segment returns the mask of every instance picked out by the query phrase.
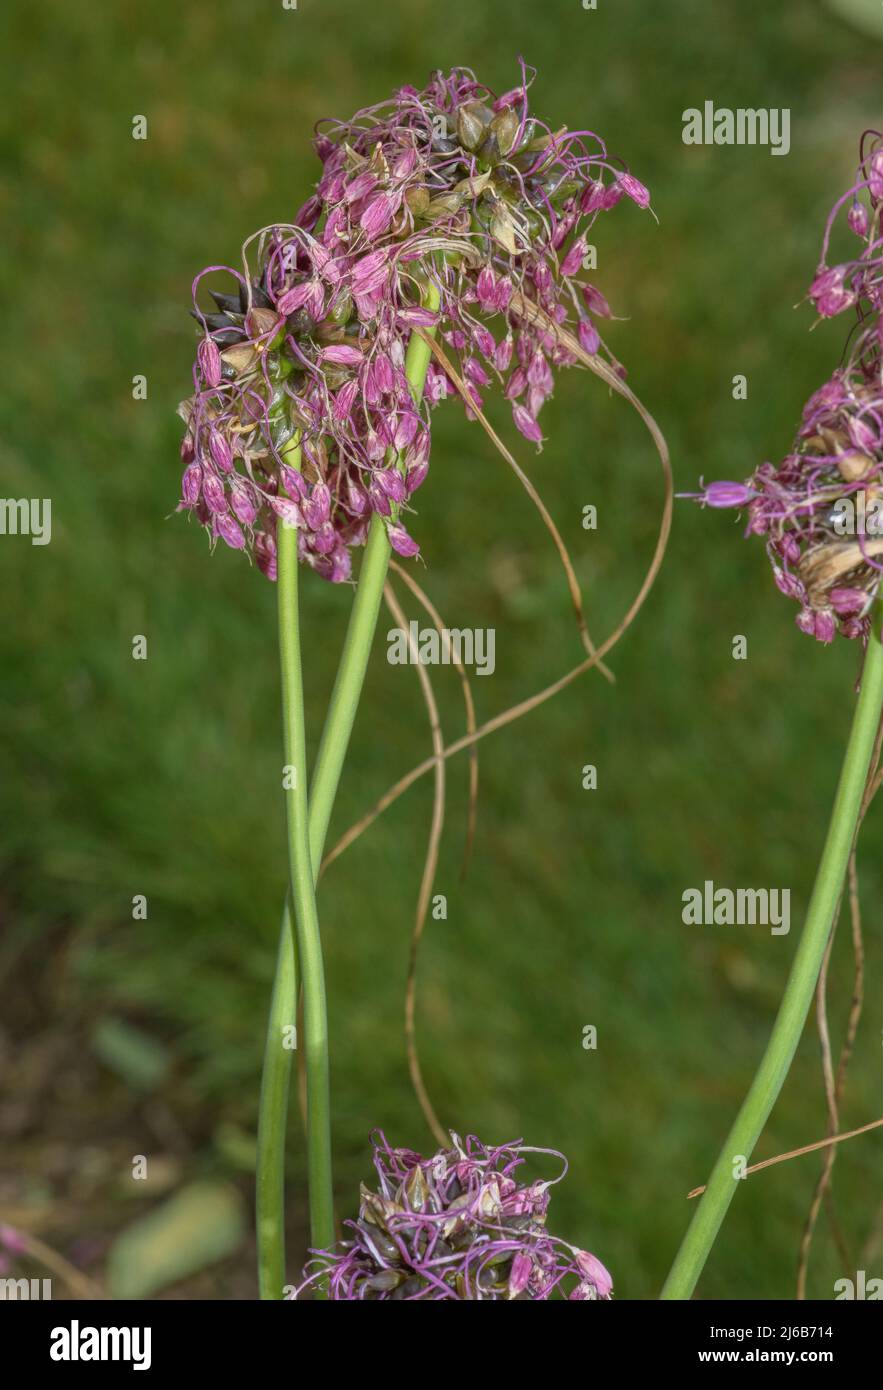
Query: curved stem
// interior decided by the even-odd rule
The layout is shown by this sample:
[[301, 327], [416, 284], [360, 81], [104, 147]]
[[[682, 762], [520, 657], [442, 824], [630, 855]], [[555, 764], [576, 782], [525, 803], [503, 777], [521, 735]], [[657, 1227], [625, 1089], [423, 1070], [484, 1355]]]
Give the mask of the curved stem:
[[[366, 672], [389, 562], [390, 548], [382, 517], [373, 516], [347, 632], [320, 745], [307, 807], [303, 720], [302, 682], [297, 615], [297, 569], [296, 534], [279, 525], [277, 575], [283, 679], [283, 704], [286, 734], [286, 762], [298, 768], [298, 788], [287, 794], [290, 863], [297, 861], [298, 890], [311, 904], [307, 918], [316, 925], [307, 958], [301, 943], [302, 929], [299, 916], [297, 941], [303, 963], [308, 1102], [310, 1209], [314, 1214], [314, 1159], [310, 1102], [311, 1019], [308, 1011], [308, 956], [312, 963], [310, 983], [321, 986], [321, 1019], [324, 1031], [324, 1093], [328, 1097], [327, 1031], [321, 949], [314, 893], [330, 818]], [[281, 1053], [279, 1038], [286, 1023], [295, 1021], [297, 992], [296, 953], [290, 913], [296, 875], [292, 866], [290, 895], [285, 902], [265, 1052], [258, 1132], [257, 1187], [258, 1264], [261, 1299], [281, 1298], [285, 1280], [284, 1197], [285, 1139], [291, 1064], [290, 1052]], [[323, 1195], [320, 1205], [321, 1237], [311, 1219], [311, 1237], [314, 1248], [328, 1248], [334, 1237], [331, 1198], [330, 1133], [326, 1112], [319, 1147], [327, 1152], [328, 1173], [316, 1173]], [[405, 369], [415, 403], [421, 401], [431, 354], [427, 342], [414, 332], [409, 343]], [[429, 281], [422, 302], [433, 311], [439, 307], [438, 288]], [[291, 755], [288, 738], [301, 743], [301, 756]], [[311, 1022], [319, 1030], [315, 997]], [[298, 449], [288, 457], [293, 467], [299, 463]], [[304, 865], [308, 865], [309, 895], [304, 875]], [[314, 1075], [313, 1098], [320, 1078]], [[318, 1030], [312, 1044], [320, 1046]], [[300, 728], [292, 729], [292, 714]]]
[[665, 1300], [690, 1299], [738, 1185], [739, 1177], [733, 1174], [739, 1160], [743, 1171], [785, 1081], [808, 1014], [832, 925], [857, 827], [865, 785], [883, 705], [883, 650], [880, 639], [880, 614], [876, 609], [866, 654], [860, 690], [827, 835], [803, 929], [767, 1048], [747, 1095], [721, 1151], [660, 1295]]

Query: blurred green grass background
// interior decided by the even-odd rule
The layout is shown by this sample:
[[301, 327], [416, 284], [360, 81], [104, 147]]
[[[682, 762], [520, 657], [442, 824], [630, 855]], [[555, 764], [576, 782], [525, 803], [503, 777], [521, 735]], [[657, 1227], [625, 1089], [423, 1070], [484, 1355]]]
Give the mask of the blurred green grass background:
[[[311, 127], [458, 63], [499, 91], [513, 85], [519, 53], [539, 69], [531, 103], [553, 124], [595, 128], [651, 188], [659, 224], [629, 204], [597, 225], [598, 283], [620, 316], [608, 339], [669, 438], [680, 490], [714, 477], [739, 478], [788, 447], [803, 401], [838, 361], [843, 333], [800, 307], [830, 205], [847, 183], [863, 128], [881, 125], [880, 46], [808, 0], [741, 0], [546, 4], [302, 1], [294, 13], [269, 0], [79, 6], [9, 6], [4, 13], [2, 167], [7, 305], [0, 438], [3, 495], [53, 498], [51, 546], [2, 539], [2, 948], [11, 1045], [24, 967], [61, 972], [43, 1028], [67, 1031], [73, 1048], [101, 1020], [128, 1020], [166, 1045], [174, 1062], [165, 1102], [189, 1140], [187, 1174], [236, 1168], [226, 1136], [251, 1136], [284, 873], [274, 589], [235, 554], [208, 555], [202, 532], [172, 514], [179, 494], [177, 401], [188, 393], [195, 335], [188, 313], [190, 279], [206, 263], [234, 263], [246, 234], [294, 214], [315, 177]], [[612, 1267], [619, 1297], [655, 1297], [690, 1215], [685, 1193], [705, 1177], [761, 1053], [797, 939], [848, 728], [858, 652], [848, 643], [827, 651], [797, 633], [793, 607], [775, 593], [760, 544], [742, 543], [739, 522], [680, 503], [664, 571], [640, 619], [611, 658], [616, 687], [591, 674], [532, 716], [482, 743], [479, 827], [472, 869], [460, 883], [467, 765], [449, 764], [449, 817], [436, 891], [448, 895], [448, 921], [429, 923], [419, 969], [419, 1027], [425, 1076], [440, 1115], [458, 1131], [561, 1148], [572, 1166], [554, 1198], [550, 1224]], [[352, 1213], [373, 1125], [413, 1148], [431, 1144], [407, 1078], [402, 1021], [407, 944], [429, 823], [431, 787], [425, 781], [407, 793], [329, 873], [321, 892], [331, 1014], [336, 1180], [341, 1214]], [[487, 438], [454, 405], [436, 414], [433, 465], [414, 526], [427, 564], [420, 577], [449, 625], [496, 628], [497, 671], [473, 687], [484, 720], [580, 660], [567, 594], [548, 538]], [[661, 495], [658, 465], [636, 418], [593, 379], [570, 372], [543, 417], [549, 440], [540, 458], [513, 438], [576, 558], [594, 636], [606, 635], [629, 603], [652, 551]], [[811, 1156], [751, 1178], [738, 1196], [699, 1288], [706, 1298], [792, 1296], [797, 1245], [819, 1163]], [[414, 671], [387, 665], [379, 638], [332, 828], [343, 829], [430, 748]], [[880, 1114], [879, 815], [871, 814], [860, 873], [866, 906], [868, 999], [842, 1116], [846, 1128]], [[719, 885], [791, 887], [793, 932], [683, 926], [680, 894], [709, 878]], [[790, 107], [792, 152], [683, 146], [680, 113], [709, 99], [720, 107]], [[810, 1026], [757, 1158], [823, 1137], [826, 1119], [815, 1032]], [[308, 719], [317, 738], [348, 611], [348, 590], [305, 582]], [[850, 1143], [834, 1171], [838, 1217], [855, 1260], [880, 1203], [880, 1137]], [[291, 1275], [303, 1257], [304, 1155], [296, 1106], [290, 1137]], [[47, 1204], [66, 1178], [41, 1176], [38, 1115], [32, 1172], [5, 1161], [6, 1192]], [[853, 984], [847, 929], [842, 929], [832, 964], [832, 1023], [839, 1041]], [[842, 1267], [823, 1215], [809, 1292], [829, 1299]], [[463, 724], [455, 676], [436, 679], [449, 740]], [[147, 1143], [133, 1115], [121, 1123], [133, 1154]], [[148, 921], [131, 920], [131, 897], [148, 895]], [[599, 507], [598, 532], [581, 530], [583, 505]], [[599, 789], [581, 790], [583, 764], [598, 765]], [[732, 635], [748, 636], [748, 661], [732, 661]], [[133, 635], [147, 635], [148, 661], [131, 660]], [[749, 377], [748, 400], [731, 399], [735, 373]], [[133, 115], [147, 115], [148, 140], [131, 139]], [[584, 1025], [598, 1027], [598, 1051], [582, 1049]], [[148, 376], [147, 401], [130, 395], [136, 373]], [[491, 411], [511, 446], [507, 409]]]

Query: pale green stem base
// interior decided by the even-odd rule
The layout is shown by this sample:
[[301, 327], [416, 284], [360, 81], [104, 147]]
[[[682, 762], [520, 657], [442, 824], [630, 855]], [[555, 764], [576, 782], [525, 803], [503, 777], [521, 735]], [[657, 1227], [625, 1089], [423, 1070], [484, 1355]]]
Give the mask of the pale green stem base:
[[304, 998], [304, 1047], [307, 1088], [307, 1139], [311, 1240], [314, 1247], [327, 1248], [334, 1240], [330, 1121], [328, 1034], [323, 961], [309, 839], [306, 747], [298, 601], [298, 540], [295, 528], [283, 524], [277, 529], [278, 605], [285, 757], [285, 794], [289, 860], [289, 888], [297, 932], [297, 952]]
[[284, 1155], [291, 1068], [296, 1040], [298, 984], [294, 929], [286, 896], [273, 988], [264, 1057], [259, 1108], [256, 1177], [256, 1215], [258, 1258], [259, 1296], [264, 1300], [277, 1300], [283, 1297], [285, 1282], [284, 1233]]
[[859, 694], [830, 823], [805, 922], [768, 1046], [743, 1104], [722, 1149], [660, 1295], [665, 1300], [690, 1299], [741, 1178], [733, 1174], [748, 1165], [754, 1146], [764, 1127], [789, 1071], [810, 1007], [841, 892], [854, 837], [883, 702], [883, 652], [879, 631], [879, 616], [877, 612], [867, 650]]

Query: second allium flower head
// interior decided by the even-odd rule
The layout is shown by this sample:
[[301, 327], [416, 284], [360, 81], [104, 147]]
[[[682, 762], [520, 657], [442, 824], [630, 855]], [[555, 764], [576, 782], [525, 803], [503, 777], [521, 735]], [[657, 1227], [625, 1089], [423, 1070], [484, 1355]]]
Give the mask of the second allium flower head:
[[[465, 69], [435, 75], [426, 88], [402, 87], [391, 101], [359, 112], [348, 122], [324, 121], [314, 144], [324, 169], [315, 191], [290, 223], [261, 230], [243, 247], [243, 271], [213, 266], [194, 281], [194, 312], [203, 332], [194, 367], [194, 393], [180, 408], [187, 425], [183, 446], [182, 508], [194, 513], [214, 538], [251, 553], [267, 577], [275, 578], [275, 533], [279, 518], [299, 528], [299, 558], [331, 581], [349, 579], [352, 547], [364, 543], [372, 513], [384, 518], [392, 547], [410, 557], [419, 549], [400, 518], [429, 471], [430, 409], [458, 389], [443, 368], [431, 362], [422, 399], [415, 400], [403, 371], [412, 333], [438, 332], [464, 383], [466, 409], [483, 407], [483, 390], [496, 384], [511, 402], [515, 424], [527, 439], [541, 445], [540, 410], [553, 389], [554, 369], [577, 362], [555, 331], [566, 327], [588, 354], [604, 350], [596, 322], [611, 314], [603, 294], [581, 277], [588, 228], [625, 196], [645, 208], [650, 198], [642, 183], [610, 161], [603, 141], [590, 131], [554, 130], [528, 112], [528, 74], [522, 63], [522, 84], [498, 98]], [[211, 292], [218, 312], [204, 313], [195, 298], [202, 277], [220, 269], [235, 278], [234, 294]], [[285, 462], [285, 445], [300, 442], [300, 472]]]
[[491, 1147], [470, 1136], [463, 1140], [452, 1133], [451, 1146], [426, 1159], [410, 1149], [391, 1147], [381, 1132], [373, 1137], [376, 1188], [362, 1187], [359, 1219], [345, 1223], [350, 1236], [331, 1251], [321, 1252], [297, 1294], [320, 1282], [327, 1285], [330, 1299], [346, 1301], [491, 1301], [568, 1299], [572, 1301], [609, 1300], [612, 1295], [612, 1277], [596, 1256], [550, 1234], [546, 1228], [550, 1182], [523, 1183], [515, 1176], [529, 1154], [549, 1154], [567, 1166], [560, 1154], [514, 1143]]
[[[870, 610], [883, 576], [883, 528], [873, 532], [861, 522], [883, 504], [883, 236], [880, 229], [883, 204], [883, 137], [872, 132], [863, 139], [859, 165], [852, 187], [834, 204], [825, 231], [820, 265], [808, 294], [822, 319], [852, 312], [854, 316], [845, 362], [807, 402], [795, 445], [778, 466], [764, 462], [745, 483], [715, 482], [706, 487], [697, 499], [711, 506], [748, 508], [748, 534], [765, 535], [776, 586], [800, 605], [797, 626], [822, 642], [830, 642], [838, 632], [848, 638], [866, 638], [870, 624]], [[849, 229], [861, 240], [861, 252], [853, 259], [829, 268], [827, 262], [831, 233], [844, 208]]]

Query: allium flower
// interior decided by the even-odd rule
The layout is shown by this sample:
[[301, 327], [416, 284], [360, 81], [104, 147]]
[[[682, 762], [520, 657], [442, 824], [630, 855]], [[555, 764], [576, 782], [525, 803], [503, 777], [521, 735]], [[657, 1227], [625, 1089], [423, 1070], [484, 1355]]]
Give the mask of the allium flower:
[[519, 1183], [513, 1175], [525, 1161], [524, 1154], [544, 1153], [566, 1161], [554, 1151], [528, 1148], [519, 1142], [488, 1148], [472, 1135], [464, 1141], [452, 1133], [452, 1147], [426, 1159], [409, 1149], [391, 1148], [380, 1132], [373, 1137], [377, 1189], [362, 1186], [359, 1219], [345, 1223], [353, 1235], [333, 1250], [319, 1253], [297, 1294], [322, 1279], [328, 1281], [329, 1296], [336, 1300], [544, 1300], [566, 1297], [573, 1301], [608, 1300], [612, 1295], [612, 1277], [596, 1257], [548, 1234], [545, 1225], [551, 1182]]
[[[747, 508], [747, 534], [765, 535], [776, 586], [801, 606], [796, 621], [801, 630], [826, 643], [837, 635], [866, 639], [870, 624], [869, 613], [883, 574], [883, 241], [880, 212], [883, 207], [883, 136], [870, 132], [863, 140], [860, 162], [853, 185], [836, 203], [827, 222], [820, 264], [808, 294], [822, 318], [854, 310], [848, 357], [828, 381], [808, 399], [794, 448], [778, 466], [764, 462], [745, 484], [715, 482], [693, 497], [709, 506]], [[848, 203], [846, 223], [862, 244], [858, 256], [831, 268], [826, 264], [830, 237], [837, 216]]]
[[[419, 548], [400, 519], [429, 465], [431, 408], [458, 388], [433, 361], [421, 399], [413, 400], [403, 365], [412, 333], [436, 331], [465, 383], [467, 414], [483, 406], [483, 392], [496, 385], [512, 403], [514, 424], [525, 438], [541, 446], [540, 410], [553, 391], [555, 370], [577, 361], [558, 336], [563, 327], [592, 355], [604, 348], [594, 319], [611, 316], [605, 297], [581, 276], [588, 228], [624, 197], [645, 209], [650, 197], [642, 183], [611, 161], [601, 138], [588, 131], [555, 130], [528, 112], [528, 73], [523, 63], [521, 84], [498, 98], [465, 68], [436, 74], [422, 91], [406, 85], [388, 102], [360, 111], [349, 121], [322, 121], [314, 144], [323, 168], [314, 193], [289, 223], [266, 228], [244, 243], [242, 271], [213, 265], [194, 280], [194, 314], [202, 331], [193, 373], [194, 394], [179, 408], [187, 427], [181, 450], [184, 467], [180, 508], [194, 513], [213, 537], [252, 555], [264, 573], [275, 578], [275, 535], [278, 518], [299, 528], [299, 558], [333, 582], [349, 578], [351, 548], [365, 542], [372, 513], [383, 516], [398, 554], [415, 555]], [[236, 293], [211, 292], [218, 312], [204, 313], [195, 298], [202, 276], [226, 269]], [[296, 436], [302, 447], [303, 486], [292, 492], [284, 479], [282, 448]], [[377, 477], [393, 469], [402, 477], [401, 495], [394, 495]], [[310, 508], [318, 488], [329, 504]]]

